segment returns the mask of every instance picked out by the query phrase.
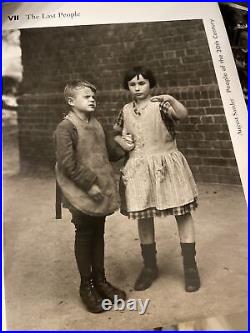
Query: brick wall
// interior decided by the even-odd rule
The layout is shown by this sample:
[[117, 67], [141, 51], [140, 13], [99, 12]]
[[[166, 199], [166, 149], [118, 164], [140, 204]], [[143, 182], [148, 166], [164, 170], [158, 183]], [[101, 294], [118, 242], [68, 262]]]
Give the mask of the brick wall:
[[95, 83], [98, 89], [98, 105], [97, 116], [106, 128], [110, 128], [118, 111], [129, 99], [128, 93], [122, 89], [121, 83], [124, 71], [135, 64], [143, 64], [150, 67], [155, 73], [159, 84], [154, 93], [169, 93], [185, 104], [189, 111], [189, 118], [178, 125], [177, 132], [178, 146], [188, 160], [197, 180], [224, 183], [240, 183], [237, 167], [213, 67], [205, 33], [201, 20], [186, 21], [122, 24], [34, 29], [21, 30], [22, 61], [24, 70], [21, 95], [19, 99], [20, 153], [22, 170], [32, 170], [47, 167], [52, 168], [55, 160], [52, 136], [54, 129], [66, 111], [62, 92], [66, 81], [70, 79], [84, 78]]

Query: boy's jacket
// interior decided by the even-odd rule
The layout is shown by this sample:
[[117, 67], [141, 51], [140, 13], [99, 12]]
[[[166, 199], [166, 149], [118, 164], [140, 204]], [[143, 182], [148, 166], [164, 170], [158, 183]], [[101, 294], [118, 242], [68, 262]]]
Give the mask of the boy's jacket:
[[[102, 127], [98, 121], [92, 116], [89, 123], [83, 121], [72, 112], [69, 114], [58, 126], [55, 133], [57, 162], [56, 167], [56, 174], [57, 182], [66, 200], [70, 204], [69, 206], [77, 209], [86, 214], [95, 216], [102, 215], [111, 215], [118, 207], [117, 192], [115, 178], [112, 167], [109, 160], [107, 147], [111, 153], [111, 160], [117, 160], [125, 155], [118, 145], [113, 141], [112, 145], [106, 137]], [[88, 191], [93, 184], [97, 184], [100, 188], [104, 196], [102, 201], [97, 202], [89, 197]], [[57, 204], [57, 218], [60, 218], [60, 211]], [[59, 196], [57, 192], [57, 200]]]

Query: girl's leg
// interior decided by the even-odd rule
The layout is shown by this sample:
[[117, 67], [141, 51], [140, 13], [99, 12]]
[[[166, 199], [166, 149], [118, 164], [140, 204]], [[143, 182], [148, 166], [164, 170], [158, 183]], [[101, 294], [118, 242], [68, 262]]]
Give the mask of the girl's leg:
[[141, 251], [144, 262], [144, 266], [139, 276], [136, 281], [134, 286], [135, 290], [144, 290], [150, 287], [153, 281], [157, 278], [158, 274], [158, 269], [156, 261], [156, 245], [155, 241], [154, 218], [146, 218], [148, 219], [138, 220], [138, 232], [140, 240], [141, 246]]
[[148, 218], [146, 219], [138, 220], [138, 232], [141, 244], [150, 244], [155, 243], [155, 234], [154, 223], [154, 219], [152, 218]]
[[198, 290], [200, 287], [200, 281], [199, 274], [197, 266], [195, 259], [196, 252], [195, 247], [195, 231], [193, 219], [191, 214], [188, 213], [180, 216], [176, 216], [180, 240], [181, 249], [182, 249], [183, 262], [185, 282], [185, 290], [188, 292], [192, 292]]
[[178, 229], [180, 240], [181, 243], [191, 243], [195, 242], [195, 233], [194, 222], [191, 214], [189, 213], [184, 215], [174, 216], [176, 217]]
[[92, 263], [94, 283], [95, 287], [99, 293], [103, 297], [101, 298], [110, 299], [113, 303], [115, 295], [120, 299], [126, 300], [126, 296], [125, 292], [115, 287], [108, 282], [107, 281], [105, 276], [104, 259], [104, 249], [105, 245], [104, 241], [105, 221], [105, 217], [96, 217], [94, 223], [93, 222], [94, 227], [93, 248]]

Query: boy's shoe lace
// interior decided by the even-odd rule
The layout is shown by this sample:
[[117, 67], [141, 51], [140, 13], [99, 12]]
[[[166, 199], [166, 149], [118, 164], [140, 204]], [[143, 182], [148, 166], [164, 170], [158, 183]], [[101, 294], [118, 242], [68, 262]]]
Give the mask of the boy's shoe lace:
[[80, 295], [83, 303], [86, 307], [89, 312], [96, 313], [100, 313], [105, 311], [102, 306], [102, 298], [96, 289], [93, 282], [93, 279], [86, 279], [81, 283], [80, 290]]
[[107, 281], [105, 277], [104, 277], [94, 280], [94, 284], [96, 289], [103, 299], [108, 299], [112, 301], [113, 304], [115, 297], [116, 295], [117, 297], [115, 298], [119, 299], [126, 300], [126, 293], [122, 290], [114, 286], [110, 283]]

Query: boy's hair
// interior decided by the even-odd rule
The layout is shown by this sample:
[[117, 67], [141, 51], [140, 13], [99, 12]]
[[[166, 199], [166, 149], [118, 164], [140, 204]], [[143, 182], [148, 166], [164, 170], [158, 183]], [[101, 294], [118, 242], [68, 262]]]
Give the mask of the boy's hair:
[[157, 83], [154, 75], [152, 71], [149, 69], [145, 67], [141, 66], [136, 66], [126, 72], [124, 77], [123, 84], [123, 88], [129, 90], [128, 83], [128, 82], [136, 76], [142, 75], [143, 78], [149, 80], [150, 88], [151, 88], [155, 87]]
[[64, 92], [64, 97], [67, 103], [69, 97], [73, 97], [74, 96], [74, 92], [81, 89], [86, 88], [90, 88], [95, 94], [97, 90], [95, 86], [89, 82], [84, 80], [70, 80], [72, 81], [68, 81], [65, 87]]

